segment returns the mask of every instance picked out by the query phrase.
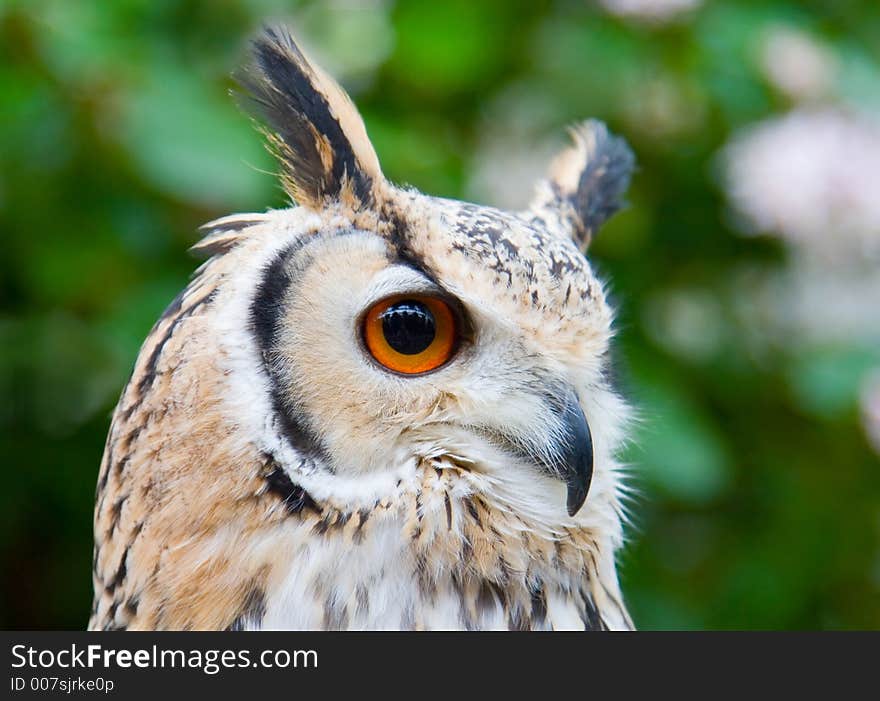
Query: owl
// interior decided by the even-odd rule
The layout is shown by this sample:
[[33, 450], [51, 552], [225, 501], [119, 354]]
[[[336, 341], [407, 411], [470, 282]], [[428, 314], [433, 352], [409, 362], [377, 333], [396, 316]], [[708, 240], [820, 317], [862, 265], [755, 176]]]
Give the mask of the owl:
[[207, 259], [151, 329], [112, 418], [95, 495], [92, 629], [568, 629], [595, 630], [632, 628], [616, 575], [615, 552], [621, 546], [625, 488], [615, 455], [624, 436], [629, 409], [610, 384], [611, 307], [583, 252], [601, 223], [618, 209], [634, 164], [627, 145], [593, 120], [572, 128], [572, 144], [557, 156], [526, 209], [514, 212], [429, 196], [387, 181], [355, 106], [335, 81], [307, 59], [283, 29], [266, 29], [253, 41], [253, 62], [241, 79], [280, 163], [281, 180], [295, 207], [228, 216], [207, 224], [193, 251]]

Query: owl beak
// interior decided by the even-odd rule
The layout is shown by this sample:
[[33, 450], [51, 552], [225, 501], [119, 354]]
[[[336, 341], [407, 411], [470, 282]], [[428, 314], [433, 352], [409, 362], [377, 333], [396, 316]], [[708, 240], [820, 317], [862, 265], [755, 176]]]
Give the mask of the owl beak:
[[564, 482], [567, 488], [567, 509], [569, 516], [574, 516], [582, 507], [587, 497], [592, 478], [594, 457], [591, 431], [574, 389], [565, 386], [561, 392], [542, 395], [546, 407], [553, 413], [561, 430], [554, 431], [556, 438], [548, 444], [546, 433], [539, 436], [543, 444], [541, 454], [537, 455], [523, 446], [522, 442], [517, 438], [485, 426], [480, 432], [493, 443], [532, 463], [546, 473]]
[[561, 419], [567, 435], [557, 447], [558, 460], [554, 466], [557, 473], [567, 484], [567, 508], [569, 516], [574, 516], [581, 508], [586, 499], [591, 482], [593, 470], [593, 448], [591, 432], [585, 416], [576, 395], [572, 394], [561, 410]]

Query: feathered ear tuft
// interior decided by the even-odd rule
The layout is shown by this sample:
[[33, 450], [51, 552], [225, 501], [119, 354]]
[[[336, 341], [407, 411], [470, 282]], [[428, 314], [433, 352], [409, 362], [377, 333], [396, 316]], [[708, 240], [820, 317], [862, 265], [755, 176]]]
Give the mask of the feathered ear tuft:
[[267, 137], [282, 166], [282, 180], [286, 191], [299, 204], [318, 210], [340, 200], [357, 209], [372, 206], [383, 179], [377, 156], [367, 136], [363, 121], [350, 99], [337, 83], [319, 68], [309, 63], [286, 30], [267, 28], [253, 43], [254, 66], [238, 77], [258, 113], [268, 124]]
[[593, 120], [589, 120], [571, 129], [574, 144], [559, 154], [552, 163], [547, 178], [539, 183], [536, 195], [530, 206], [530, 215], [543, 221], [550, 227], [557, 228], [565, 235], [571, 236], [582, 249], [586, 249], [599, 227], [623, 205], [622, 198], [628, 188], [634, 165], [633, 153], [623, 139], [610, 134], [603, 123]]

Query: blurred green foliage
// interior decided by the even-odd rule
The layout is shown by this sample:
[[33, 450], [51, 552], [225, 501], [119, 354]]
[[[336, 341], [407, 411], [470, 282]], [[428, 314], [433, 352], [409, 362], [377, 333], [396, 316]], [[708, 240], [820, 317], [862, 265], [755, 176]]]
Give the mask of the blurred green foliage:
[[0, 505], [0, 628], [82, 628], [90, 606], [91, 515], [96, 474], [113, 405], [148, 329], [196, 265], [186, 254], [200, 224], [222, 214], [285, 205], [259, 136], [228, 96], [231, 71], [245, 60], [247, 38], [265, 20], [286, 20], [354, 94], [388, 176], [434, 194], [469, 198], [491, 137], [513, 133], [510, 152], [562, 134], [564, 126], [589, 115], [603, 119], [632, 143], [640, 163], [627, 210], [614, 218], [590, 252], [618, 306], [620, 385], [639, 409], [641, 419], [627, 456], [638, 495], [631, 504], [630, 544], [621, 557], [621, 579], [637, 625], [643, 628], [880, 628], [880, 470], [860, 425], [856, 398], [863, 369], [878, 365], [878, 349], [753, 342], [755, 319], [736, 310], [750, 271], [783, 268], [788, 252], [773, 238], [745, 238], [734, 230], [716, 174], [717, 152], [737, 129], [787, 109], [757, 68], [753, 44], [765, 27], [781, 23], [810, 32], [835, 50], [844, 66], [834, 87], [842, 98], [880, 106], [880, 8], [875, 0], [708, 1], [685, 19], [660, 26], [615, 19], [584, 0], [299, 3], [282, 0], [5, 0], [0, 3], [0, 451], [4, 465]]

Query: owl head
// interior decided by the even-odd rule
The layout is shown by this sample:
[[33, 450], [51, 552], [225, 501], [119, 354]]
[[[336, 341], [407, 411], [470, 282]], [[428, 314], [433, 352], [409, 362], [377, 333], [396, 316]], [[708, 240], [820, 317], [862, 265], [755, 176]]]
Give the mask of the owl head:
[[634, 163], [630, 150], [593, 120], [572, 129], [573, 144], [556, 158], [528, 208], [513, 212], [430, 196], [386, 181], [358, 111], [340, 87], [307, 59], [283, 30], [268, 30], [254, 42], [255, 65], [242, 78], [252, 104], [266, 123], [268, 140], [280, 160], [282, 184], [298, 206], [265, 214], [227, 217], [207, 225], [207, 235], [194, 249], [212, 257], [202, 273], [210, 276], [218, 347], [226, 379], [219, 399], [242, 440], [252, 441], [313, 496], [342, 502], [378, 498], [422, 461], [444, 459], [469, 472], [500, 508], [523, 510], [550, 524], [601, 515], [614, 501], [618, 485], [613, 457], [626, 409], [607, 383], [613, 314], [583, 252], [599, 226], [618, 208]]
[[[148, 335], [114, 415], [98, 483], [95, 518], [95, 602], [91, 627], [235, 627], [242, 620], [343, 628], [340, 612], [359, 611], [364, 624], [379, 625], [378, 613], [365, 613], [367, 592], [385, 612], [408, 601], [395, 624], [410, 627], [416, 599], [439, 611], [440, 579], [478, 607], [499, 591], [512, 627], [520, 627], [524, 610], [543, 621], [552, 581], [561, 597], [578, 598], [578, 624], [628, 620], [617, 592], [613, 553], [621, 538], [620, 481], [615, 457], [627, 412], [608, 382], [612, 311], [584, 253], [596, 229], [618, 208], [634, 162], [629, 149], [596, 121], [572, 129], [573, 144], [556, 158], [527, 208], [514, 212], [429, 196], [386, 181], [358, 112], [339, 86], [309, 62], [283, 30], [266, 30], [254, 43], [254, 64], [242, 79], [281, 165], [281, 180], [296, 206], [266, 213], [233, 215], [210, 223], [195, 251], [208, 258]], [[318, 619], [305, 615], [317, 599]]]

